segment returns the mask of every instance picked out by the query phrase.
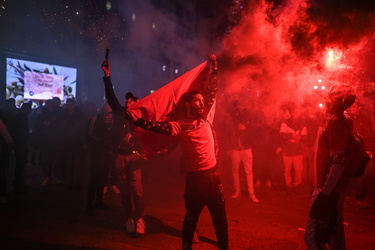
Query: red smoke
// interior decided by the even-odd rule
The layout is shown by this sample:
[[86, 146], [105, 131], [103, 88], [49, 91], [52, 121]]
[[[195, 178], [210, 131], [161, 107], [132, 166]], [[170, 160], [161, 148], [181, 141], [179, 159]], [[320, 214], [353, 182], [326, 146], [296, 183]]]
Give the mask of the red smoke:
[[284, 1], [277, 6], [262, 0], [252, 0], [248, 5], [240, 22], [224, 40], [223, 45], [222, 68], [224, 67], [222, 88], [228, 99], [239, 99], [244, 102], [249, 101], [256, 106], [261, 106], [264, 113], [273, 115], [278, 109], [282, 102], [293, 100], [297, 105], [310, 101], [313, 107], [317, 107], [325, 93], [319, 88], [320, 92], [315, 91], [313, 86], [325, 86], [326, 90], [334, 84], [348, 84], [357, 89], [360, 98], [374, 86], [375, 74], [371, 72], [374, 67], [374, 9], [373, 3], [367, 6], [361, 1], [357, 4], [347, 1], [334, 1], [316, 0], [312, 1], [296, 0]]

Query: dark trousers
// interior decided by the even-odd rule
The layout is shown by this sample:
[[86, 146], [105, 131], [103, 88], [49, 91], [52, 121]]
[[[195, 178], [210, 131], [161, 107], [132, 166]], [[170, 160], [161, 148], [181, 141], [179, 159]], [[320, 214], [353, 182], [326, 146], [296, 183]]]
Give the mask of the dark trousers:
[[7, 175], [6, 170], [7, 172], [6, 165], [6, 161], [7, 159], [4, 153], [0, 152], [0, 197], [6, 195], [6, 177]]
[[228, 249], [228, 226], [226, 214], [223, 184], [219, 175], [215, 170], [209, 170], [205, 171], [188, 173], [184, 196], [186, 212], [183, 224], [182, 235], [182, 239], [183, 245], [189, 245], [191, 246], [195, 229], [200, 215], [205, 206], [207, 206], [211, 216], [217, 239], [219, 249], [221, 250]]
[[23, 176], [24, 170], [27, 164], [28, 158], [28, 146], [25, 142], [25, 144], [16, 144], [14, 148], [15, 156], [15, 167], [14, 182], [14, 186], [15, 188], [19, 188], [23, 183]]
[[80, 149], [75, 150], [73, 149], [69, 149], [65, 151], [66, 165], [67, 180], [69, 184], [68, 184], [70, 189], [71, 188], [79, 190], [81, 187], [84, 171], [84, 152]]
[[92, 154], [91, 176], [88, 188], [88, 194], [87, 207], [94, 207], [94, 203], [102, 201], [103, 194], [103, 190], [107, 179], [109, 167], [114, 165], [114, 155], [111, 153], [104, 150], [92, 150]]

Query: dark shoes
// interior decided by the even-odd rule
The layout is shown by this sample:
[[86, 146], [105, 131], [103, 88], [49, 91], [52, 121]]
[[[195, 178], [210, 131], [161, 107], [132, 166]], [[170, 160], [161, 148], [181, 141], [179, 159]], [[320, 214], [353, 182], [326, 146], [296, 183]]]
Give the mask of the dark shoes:
[[94, 206], [87, 206], [86, 210], [86, 214], [90, 216], [95, 216], [96, 214], [95, 210], [94, 209], [108, 210], [111, 208], [102, 201], [97, 201]]
[[96, 202], [95, 203], [95, 208], [103, 210], [108, 210], [111, 208], [102, 201], [98, 201]]
[[67, 187], [68, 190], [71, 191], [81, 191], [82, 189], [82, 187], [81, 182], [71, 182]]
[[301, 194], [301, 191], [300, 186], [296, 186], [294, 187], [287, 187], [287, 194], [290, 195], [294, 194], [299, 195]]
[[183, 243], [182, 246], [182, 250], [192, 250], [192, 244], [187, 243]]

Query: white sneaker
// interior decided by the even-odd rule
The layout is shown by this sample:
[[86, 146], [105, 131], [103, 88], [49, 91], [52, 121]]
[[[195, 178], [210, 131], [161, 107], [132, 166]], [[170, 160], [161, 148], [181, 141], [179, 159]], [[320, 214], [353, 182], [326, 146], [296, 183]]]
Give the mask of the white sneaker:
[[128, 233], [133, 233], [135, 232], [135, 228], [133, 219], [131, 218], [130, 218], [126, 221], [125, 225], [127, 234]]
[[144, 222], [142, 218], [138, 219], [138, 220], [136, 224], [136, 233], [142, 235], [145, 233], [145, 226]]
[[106, 195], [108, 192], [108, 188], [106, 185], [103, 189], [103, 195]]
[[254, 195], [250, 195], [250, 200], [255, 203], [259, 203], [259, 201], [255, 195], [253, 194]]

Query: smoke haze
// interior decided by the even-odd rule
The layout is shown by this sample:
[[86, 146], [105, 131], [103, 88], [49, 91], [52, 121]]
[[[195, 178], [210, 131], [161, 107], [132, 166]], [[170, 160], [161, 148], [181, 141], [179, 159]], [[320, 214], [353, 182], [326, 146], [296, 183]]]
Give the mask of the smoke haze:
[[247, 103], [249, 107], [261, 106], [263, 115], [270, 120], [274, 119], [282, 103], [286, 101], [293, 101], [298, 105], [310, 106], [314, 109], [318, 108], [319, 103], [325, 103], [323, 98], [330, 86], [337, 84], [345, 84], [354, 86], [360, 99], [374, 86], [374, 74], [371, 70], [375, 64], [368, 59], [373, 57], [374, 35], [374, 3], [367, 1], [354, 2], [350, 1], [323, 1], [285, 0], [276, 5], [262, 0], [252, 0], [247, 6], [240, 23], [232, 29], [231, 33], [224, 38], [222, 59], [224, 94], [229, 100], [239, 99]]

